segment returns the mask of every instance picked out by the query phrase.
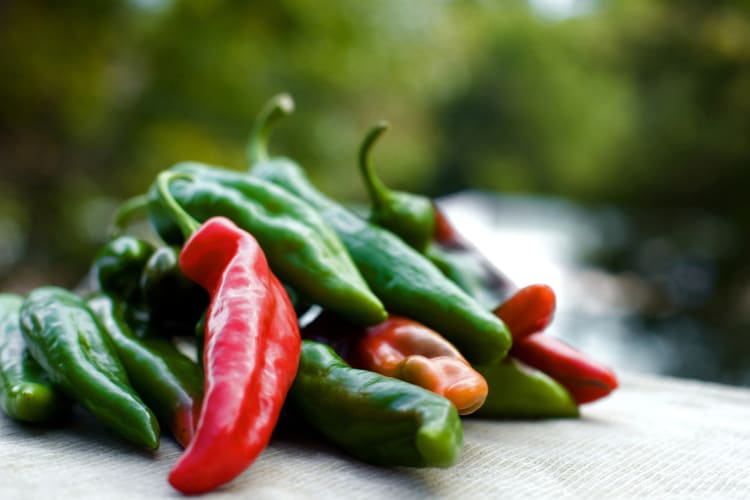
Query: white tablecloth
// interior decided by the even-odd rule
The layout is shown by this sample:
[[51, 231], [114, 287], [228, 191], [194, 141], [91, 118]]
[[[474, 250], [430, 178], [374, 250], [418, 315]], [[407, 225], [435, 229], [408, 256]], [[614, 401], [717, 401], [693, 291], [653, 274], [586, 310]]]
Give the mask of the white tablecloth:
[[[256, 462], [232, 483], [204, 497], [270, 499], [349, 498], [383, 498], [391, 500], [410, 498], [650, 498], [665, 499], [750, 498], [750, 390], [675, 379], [630, 375], [621, 377], [622, 386], [607, 399], [583, 407], [581, 420], [491, 421], [464, 419], [465, 446], [459, 463], [448, 469], [377, 468], [348, 458], [314, 440], [287, 433], [277, 436]], [[156, 454], [140, 451], [121, 441], [89, 419], [77, 419], [61, 429], [22, 426], [0, 416], [0, 499], [53, 498], [144, 499], [181, 497], [165, 480], [181, 450], [166, 436]]]

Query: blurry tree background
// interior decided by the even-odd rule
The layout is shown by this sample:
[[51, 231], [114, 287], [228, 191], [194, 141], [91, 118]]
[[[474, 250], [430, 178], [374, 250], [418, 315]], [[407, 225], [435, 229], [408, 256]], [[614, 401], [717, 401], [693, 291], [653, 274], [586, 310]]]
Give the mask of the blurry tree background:
[[393, 126], [374, 154], [382, 178], [395, 187], [440, 196], [466, 189], [567, 199], [592, 210], [610, 206], [626, 221], [621, 238], [588, 256], [592, 265], [639, 280], [642, 297], [632, 317], [635, 326], [659, 336], [660, 324], [683, 325], [715, 346], [717, 363], [702, 369], [700, 357], [689, 359], [675, 373], [750, 385], [750, 260], [750, 203], [744, 190], [750, 187], [750, 3], [743, 0], [537, 0], [471, 1], [401, 0], [350, 1], [113, 0], [108, 2], [0, 0], [0, 287], [19, 292], [47, 283], [75, 287], [103, 239], [113, 208], [125, 198], [144, 191], [159, 170], [186, 159], [245, 168], [244, 145], [253, 118], [266, 99], [282, 90], [294, 95], [298, 110], [278, 128], [271, 148], [299, 160], [325, 192], [345, 200], [364, 202], [364, 191], [356, 171], [355, 151], [368, 126], [385, 117]]

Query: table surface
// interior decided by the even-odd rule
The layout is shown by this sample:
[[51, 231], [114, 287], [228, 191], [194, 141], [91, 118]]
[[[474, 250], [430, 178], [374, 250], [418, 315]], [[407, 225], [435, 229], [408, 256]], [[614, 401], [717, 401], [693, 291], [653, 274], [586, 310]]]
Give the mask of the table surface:
[[[622, 375], [620, 388], [604, 400], [583, 407], [581, 419], [571, 420], [515, 421], [464, 420], [465, 447], [458, 463], [449, 469], [380, 468], [357, 462], [321, 444], [312, 437], [287, 434], [275, 437], [257, 461], [232, 483], [203, 497], [270, 499], [345, 498], [639, 498], [750, 498], [750, 390], [656, 376]], [[0, 499], [32, 498], [180, 498], [165, 479], [181, 450], [170, 438], [163, 438], [160, 449], [153, 454], [134, 449], [88, 418], [74, 419], [65, 427], [50, 429], [21, 425], [0, 416]]]

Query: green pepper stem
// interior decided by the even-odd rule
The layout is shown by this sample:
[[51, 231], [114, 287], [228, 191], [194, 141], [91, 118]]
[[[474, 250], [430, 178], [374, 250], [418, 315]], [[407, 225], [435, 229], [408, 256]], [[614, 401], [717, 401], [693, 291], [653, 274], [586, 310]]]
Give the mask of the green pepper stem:
[[113, 217], [112, 222], [108, 231], [110, 238], [118, 235], [137, 218], [145, 216], [147, 212], [149, 201], [147, 195], [139, 195], [128, 199], [118, 207]]
[[359, 162], [360, 170], [374, 207], [379, 207], [387, 204], [387, 200], [390, 190], [380, 179], [375, 173], [370, 161], [370, 151], [379, 138], [389, 127], [388, 121], [380, 121], [368, 131], [360, 147], [359, 154]]
[[173, 180], [180, 179], [193, 180], [193, 177], [187, 174], [173, 171], [166, 171], [159, 174], [156, 181], [158, 192], [161, 200], [169, 211], [174, 220], [180, 228], [186, 240], [200, 227], [200, 223], [188, 214], [176, 201], [169, 190], [169, 183]]
[[269, 135], [272, 128], [279, 118], [291, 114], [294, 110], [294, 102], [292, 96], [286, 93], [282, 93], [275, 96], [266, 103], [259, 114], [253, 126], [247, 148], [247, 155], [251, 165], [257, 162], [267, 160], [269, 156], [267, 147]]

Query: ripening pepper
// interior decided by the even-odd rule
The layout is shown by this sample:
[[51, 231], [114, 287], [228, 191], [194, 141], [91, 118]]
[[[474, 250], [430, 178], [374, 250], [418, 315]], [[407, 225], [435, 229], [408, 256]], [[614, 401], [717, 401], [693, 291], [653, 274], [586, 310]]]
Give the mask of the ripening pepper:
[[10, 294], [0, 294], [0, 406], [5, 414], [16, 420], [28, 422], [44, 422], [52, 420], [62, 414], [67, 407], [67, 400], [59, 390], [55, 388], [42, 368], [31, 356], [24, 340], [19, 321], [19, 313], [23, 300], [21, 296]]
[[388, 466], [448, 467], [458, 459], [463, 443], [462, 425], [456, 409], [450, 401], [418, 386], [369, 371], [351, 368], [329, 346], [304, 339], [298, 372], [288, 398], [290, 408], [331, 442], [350, 455], [369, 463]]
[[502, 359], [510, 347], [510, 335], [502, 321], [481, 306], [441, 273], [432, 263], [391, 232], [362, 219], [352, 212], [319, 192], [309, 181], [301, 168], [287, 158], [269, 158], [266, 148], [266, 140], [270, 126], [278, 116], [291, 112], [293, 104], [289, 95], [275, 97], [261, 113], [254, 130], [248, 150], [252, 166], [251, 174], [280, 186], [312, 205], [338, 234], [370, 287], [389, 311], [409, 317], [438, 330], [472, 362], [490, 362]]
[[156, 417], [140, 398], [130, 384], [125, 370], [121, 363], [114, 346], [94, 314], [82, 299], [71, 292], [57, 287], [42, 287], [31, 292], [23, 302], [20, 312], [20, 322], [26, 344], [33, 357], [43, 368], [53, 384], [60, 387], [66, 394], [89, 410], [96, 418], [126, 439], [140, 446], [150, 449], [157, 449], [159, 442], [159, 428]]
[[155, 414], [161, 424], [170, 429], [174, 437], [185, 448], [192, 439], [199, 415], [203, 392], [203, 373], [198, 365], [179, 351], [171, 341], [161, 338], [140, 339], [135, 336], [124, 319], [125, 303], [101, 294], [87, 298], [86, 302], [97, 317], [115, 347], [132, 385], [142, 399]]

